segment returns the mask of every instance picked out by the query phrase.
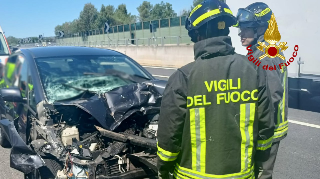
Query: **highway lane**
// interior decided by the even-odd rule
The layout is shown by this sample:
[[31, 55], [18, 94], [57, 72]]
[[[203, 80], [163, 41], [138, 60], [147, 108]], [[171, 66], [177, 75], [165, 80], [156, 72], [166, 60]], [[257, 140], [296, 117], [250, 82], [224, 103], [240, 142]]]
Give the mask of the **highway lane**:
[[164, 80], [168, 80], [169, 76], [170, 76], [178, 69], [173, 68], [169, 68], [157, 67], [147, 66], [143, 66], [145, 69], [149, 71], [152, 75], [158, 79]]

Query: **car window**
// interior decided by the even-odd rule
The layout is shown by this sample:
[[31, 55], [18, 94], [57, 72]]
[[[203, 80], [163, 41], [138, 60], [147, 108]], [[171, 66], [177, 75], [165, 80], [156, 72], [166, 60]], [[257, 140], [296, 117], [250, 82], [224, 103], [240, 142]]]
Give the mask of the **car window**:
[[13, 84], [14, 87], [16, 87], [20, 88], [22, 96], [25, 98], [27, 97], [28, 87], [28, 66], [27, 62], [26, 62], [24, 57], [19, 55], [16, 61], [16, 67], [14, 73], [15, 78]]
[[14, 56], [10, 56], [5, 66], [5, 82], [7, 87], [13, 86], [13, 84], [15, 81], [16, 77], [14, 73], [15, 73], [16, 63], [16, 62], [18, 58], [18, 56], [16, 55], [12, 55]]
[[28, 92], [29, 90], [28, 101], [29, 105], [32, 109], [36, 110], [36, 101], [35, 97], [34, 86], [31, 75], [31, 71], [29, 69], [28, 72]]
[[47, 99], [51, 102], [70, 98], [78, 95], [86, 90], [99, 93], [108, 91], [118, 87], [133, 83], [149, 80], [149, 76], [129, 59], [124, 56], [73, 56], [69, 57], [41, 58], [35, 59], [37, 67], [39, 71], [41, 81], [43, 84]]
[[0, 55], [10, 55], [10, 53], [6, 42], [4, 37], [2, 33], [0, 31]]

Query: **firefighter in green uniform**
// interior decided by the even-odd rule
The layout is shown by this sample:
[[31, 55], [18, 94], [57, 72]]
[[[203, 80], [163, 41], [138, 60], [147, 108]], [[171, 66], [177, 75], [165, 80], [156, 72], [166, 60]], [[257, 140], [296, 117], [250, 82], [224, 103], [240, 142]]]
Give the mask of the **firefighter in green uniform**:
[[180, 68], [169, 78], [163, 97], [161, 106], [157, 136], [158, 142], [158, 159], [157, 164], [159, 178], [168, 178], [172, 175], [176, 178], [250, 178], [254, 178], [254, 166], [257, 161], [264, 161], [269, 157], [274, 131], [274, 122], [271, 115], [272, 108], [268, 89], [266, 85], [266, 74], [262, 71], [258, 71], [251, 65], [246, 57], [235, 53], [229, 34], [229, 27], [236, 24], [236, 20], [227, 4], [218, 0], [205, 0], [191, 11], [186, 21], [186, 28], [194, 44], [195, 61]]
[[[258, 162], [256, 169], [259, 169], [259, 179], [267, 179], [272, 178], [272, 173], [276, 158], [277, 153], [279, 146], [281, 140], [286, 137], [288, 129], [287, 112], [288, 114], [288, 90], [287, 69], [284, 65], [280, 70], [279, 64], [286, 62], [279, 57], [273, 58], [266, 57], [261, 60], [260, 66], [256, 69], [266, 71], [268, 79], [267, 81], [269, 88], [271, 101], [274, 109], [273, 117], [275, 124], [275, 131], [274, 135], [273, 144], [271, 150], [270, 158], [264, 162]], [[243, 46], [251, 46], [252, 53], [250, 52], [253, 57], [259, 59], [260, 56], [264, 55], [264, 53], [256, 48], [259, 46], [258, 42], [263, 42], [267, 44], [264, 39], [264, 34], [268, 27], [270, 19], [271, 19], [272, 11], [265, 3], [257, 2], [252, 4], [245, 8], [240, 8], [237, 15], [237, 20], [238, 22], [237, 27], [239, 27], [241, 40]], [[273, 71], [263, 69], [264, 65], [272, 66], [276, 65], [277, 69]], [[282, 52], [279, 53], [283, 56]]]

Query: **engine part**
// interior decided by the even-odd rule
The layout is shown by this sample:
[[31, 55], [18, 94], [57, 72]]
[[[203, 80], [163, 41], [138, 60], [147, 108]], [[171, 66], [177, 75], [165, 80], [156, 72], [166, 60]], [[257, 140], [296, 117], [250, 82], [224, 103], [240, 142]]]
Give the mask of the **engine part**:
[[131, 160], [134, 160], [139, 161], [147, 166], [151, 169], [156, 173], [158, 172], [157, 165], [157, 159], [156, 155], [152, 155], [143, 153], [138, 153], [134, 154], [130, 154], [126, 156]]
[[158, 129], [158, 122], [150, 122], [149, 129], [151, 129], [157, 131]]
[[73, 127], [64, 129], [62, 132], [61, 138], [62, 142], [65, 145], [63, 146], [72, 145], [72, 138], [76, 138], [79, 142], [79, 133], [78, 129], [74, 126]]
[[95, 151], [97, 144], [98, 143], [91, 143], [90, 147], [89, 148], [91, 152]]
[[119, 171], [122, 173], [126, 172], [125, 171], [122, 167], [123, 164], [125, 164], [125, 162], [119, 155], [115, 155], [115, 157], [118, 157], [118, 161]]
[[70, 179], [88, 179], [89, 177], [89, 169], [86, 167], [82, 166], [72, 165], [72, 170], [73, 174], [71, 178], [70, 176]]
[[67, 175], [65, 174], [66, 173], [60, 170], [58, 170], [57, 174], [56, 179], [68, 179]]
[[151, 148], [152, 149], [157, 150], [157, 144], [156, 140], [150, 139], [145, 138], [134, 135], [128, 134], [120, 134], [110, 131], [109, 131], [97, 126], [95, 126], [97, 129], [101, 134], [102, 135], [106, 137], [111, 138], [118, 141], [125, 142], [130, 142], [131, 144], [143, 147]]

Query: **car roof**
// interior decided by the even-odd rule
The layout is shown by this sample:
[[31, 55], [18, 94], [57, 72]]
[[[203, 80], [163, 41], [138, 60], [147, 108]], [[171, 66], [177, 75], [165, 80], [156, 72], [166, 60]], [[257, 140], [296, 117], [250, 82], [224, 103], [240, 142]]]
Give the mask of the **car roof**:
[[39, 47], [33, 48], [21, 49], [22, 54], [23, 53], [29, 53], [33, 58], [37, 58], [56, 57], [70, 56], [81, 55], [122, 55], [121, 53], [111, 50], [107, 49], [103, 49], [86, 47], [81, 47], [61, 46], [55, 46], [53, 47]]

